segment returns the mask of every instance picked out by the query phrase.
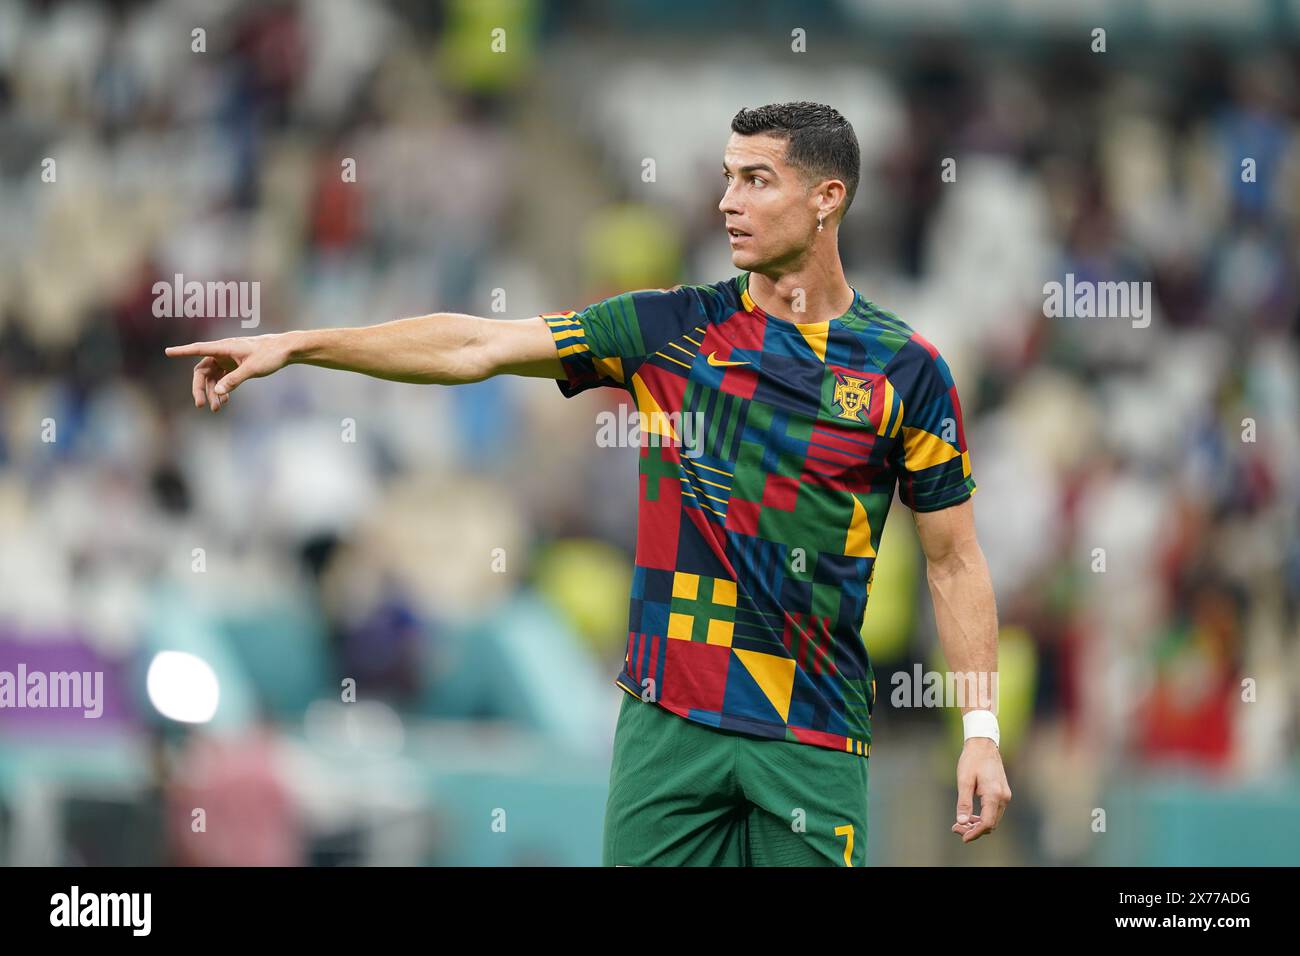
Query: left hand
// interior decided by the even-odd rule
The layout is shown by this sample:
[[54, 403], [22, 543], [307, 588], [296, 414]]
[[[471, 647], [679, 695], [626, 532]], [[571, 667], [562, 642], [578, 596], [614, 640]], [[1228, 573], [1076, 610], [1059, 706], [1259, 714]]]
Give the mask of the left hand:
[[[1012, 795], [1004, 770], [999, 749], [990, 737], [972, 737], [965, 742], [957, 767], [958, 797], [956, 808], [956, 819], [951, 832], [961, 835], [963, 844], [971, 842], [996, 828]], [[980, 798], [980, 815], [973, 815], [973, 797], [976, 793]]]
[[289, 336], [285, 333], [270, 333], [249, 337], [236, 337], [213, 341], [165, 347], [167, 357], [202, 356], [194, 371], [192, 381], [192, 396], [199, 409], [206, 402], [214, 413], [224, 407], [234, 389], [247, 379], [267, 376], [290, 363]]

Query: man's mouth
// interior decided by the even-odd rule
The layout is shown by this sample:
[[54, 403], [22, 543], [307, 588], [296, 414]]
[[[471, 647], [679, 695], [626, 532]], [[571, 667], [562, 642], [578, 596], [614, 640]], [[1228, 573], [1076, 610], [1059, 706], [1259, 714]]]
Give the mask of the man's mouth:
[[732, 242], [739, 241], [745, 239], [750, 238], [750, 234], [738, 229], [729, 227], [727, 230], [729, 236]]

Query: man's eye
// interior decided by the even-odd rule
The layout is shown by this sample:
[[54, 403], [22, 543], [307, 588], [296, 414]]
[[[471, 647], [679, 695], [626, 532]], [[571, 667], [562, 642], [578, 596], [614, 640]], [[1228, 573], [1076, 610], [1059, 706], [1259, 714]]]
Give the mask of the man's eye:
[[754, 184], [760, 186], [765, 185], [765, 181], [760, 177], [754, 177], [752, 181]]

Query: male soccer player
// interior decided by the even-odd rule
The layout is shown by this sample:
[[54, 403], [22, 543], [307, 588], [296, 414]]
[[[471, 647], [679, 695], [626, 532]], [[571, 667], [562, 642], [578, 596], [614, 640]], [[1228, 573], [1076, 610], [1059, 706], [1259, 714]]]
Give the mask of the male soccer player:
[[[604, 832], [604, 865], [862, 865], [866, 860], [867, 772], [876, 684], [861, 631], [880, 535], [896, 489], [915, 517], [946, 662], [956, 674], [996, 681], [996, 610], [988, 569], [974, 533], [971, 497], [975, 489], [954, 378], [933, 344], [845, 282], [836, 235], [859, 182], [860, 148], [850, 124], [831, 107], [802, 101], [739, 111], [723, 154], [721, 210], [738, 275], [717, 283], [623, 293], [585, 308], [510, 321], [443, 312], [359, 328], [295, 331], [167, 348], [169, 356], [203, 355], [192, 377], [195, 405], [218, 411], [242, 382], [299, 362], [400, 381], [451, 385], [504, 374], [554, 378], [566, 398], [598, 385], [627, 389], [640, 415], [638, 532], [625, 662], [616, 682], [625, 692], [617, 725]], [[963, 702], [966, 741], [958, 763], [955, 832], [968, 843], [995, 829], [1011, 796], [999, 753], [991, 699]]]

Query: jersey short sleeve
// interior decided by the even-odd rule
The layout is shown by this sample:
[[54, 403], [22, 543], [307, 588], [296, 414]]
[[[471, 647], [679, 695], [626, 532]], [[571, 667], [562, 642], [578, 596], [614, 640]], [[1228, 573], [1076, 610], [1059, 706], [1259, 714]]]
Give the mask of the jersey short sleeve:
[[977, 487], [972, 474], [957, 389], [948, 365], [934, 346], [915, 332], [890, 363], [886, 373], [902, 398], [903, 406], [898, 462], [900, 499], [914, 512], [933, 511], [959, 504], [971, 497]]
[[571, 311], [541, 315], [551, 330], [565, 377], [556, 381], [561, 391], [567, 398], [591, 388], [604, 386], [625, 387], [641, 362], [686, 328], [687, 321], [699, 325], [702, 315], [697, 292], [691, 287], [678, 286], [672, 289], [654, 289], [623, 293], [592, 304], [578, 312]]

